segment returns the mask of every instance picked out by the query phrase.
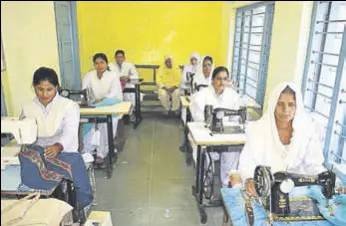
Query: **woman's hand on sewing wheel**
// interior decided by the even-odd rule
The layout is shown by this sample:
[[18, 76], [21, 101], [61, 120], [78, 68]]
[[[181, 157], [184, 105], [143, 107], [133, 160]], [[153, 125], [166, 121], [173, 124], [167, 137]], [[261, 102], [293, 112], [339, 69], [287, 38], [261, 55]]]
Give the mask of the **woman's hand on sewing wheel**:
[[258, 196], [254, 185], [254, 181], [251, 177], [251, 179], [248, 179], [245, 184], [245, 188], [247, 195], [250, 195], [248, 196], [253, 197], [257, 198]]
[[45, 157], [48, 158], [55, 158], [58, 153], [60, 152], [61, 148], [60, 146], [55, 144], [56, 145], [47, 146], [44, 152]]

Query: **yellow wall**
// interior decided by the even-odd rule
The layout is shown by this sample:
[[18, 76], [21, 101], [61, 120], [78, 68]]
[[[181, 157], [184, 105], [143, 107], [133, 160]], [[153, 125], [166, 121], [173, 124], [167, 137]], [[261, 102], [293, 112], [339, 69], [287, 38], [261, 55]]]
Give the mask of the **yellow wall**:
[[229, 20], [227, 18], [228, 12], [225, 12], [225, 2], [107, 2], [82, 2], [77, 2], [77, 8], [78, 28], [80, 49], [81, 71], [83, 75], [88, 71], [93, 68], [92, 57], [96, 52], [105, 52], [110, 61], [114, 61], [114, 53], [116, 49], [124, 49], [127, 57], [127, 61], [137, 64], [161, 64], [166, 53], [172, 55], [178, 64], [183, 64], [188, 62], [190, 53], [197, 50], [201, 55], [209, 54], [213, 56], [217, 65], [224, 65], [227, 59], [228, 33]]
[[34, 92], [31, 85], [34, 71], [41, 66], [53, 67], [59, 75], [59, 62], [54, 9], [53, 1], [41, 2], [5, 2], [1, 1], [1, 31], [2, 35], [4, 52], [6, 63], [6, 72], [1, 74], [6, 100], [8, 115], [19, 115], [22, 103], [29, 101], [34, 97]]
[[[89, 2], [77, 2], [78, 33], [79, 37], [81, 69], [82, 75], [93, 68], [92, 57], [96, 52], [105, 52], [112, 62], [115, 49], [125, 49], [128, 61], [138, 64], [161, 64], [163, 56], [167, 54], [172, 54], [179, 65], [187, 62], [190, 53], [197, 50], [201, 55], [209, 54], [213, 56], [217, 65], [224, 65], [231, 66], [233, 54], [233, 43], [236, 8], [257, 2], [232, 1], [234, 2]], [[34, 95], [31, 85], [33, 72], [38, 67], [44, 65], [52, 67], [59, 73], [59, 63], [54, 13], [54, 3], [50, 2], [1, 2], [1, 20], [2, 34], [7, 71], [1, 74], [8, 112], [11, 116], [19, 114], [21, 104], [31, 99]], [[294, 80], [301, 82], [310, 26], [312, 2], [276, 2], [275, 7], [265, 102], [265, 106], [270, 92], [278, 83], [288, 80]], [[141, 74], [147, 81], [151, 79], [151, 72]]]
[[[301, 1], [295, 2], [286, 2], [276, 1], [275, 4], [272, 32], [271, 46], [268, 69], [266, 92], [264, 104], [264, 109], [266, 106], [268, 97], [275, 86], [284, 81], [294, 81], [301, 83], [302, 78], [306, 52], [308, 41], [310, 26], [311, 15], [313, 3], [312, 1], [306, 2]], [[232, 15], [231, 20], [232, 32], [231, 36], [234, 37], [235, 16], [236, 8], [254, 3], [254, 2], [235, 1], [230, 3], [232, 6]], [[233, 50], [233, 43], [230, 49]]]

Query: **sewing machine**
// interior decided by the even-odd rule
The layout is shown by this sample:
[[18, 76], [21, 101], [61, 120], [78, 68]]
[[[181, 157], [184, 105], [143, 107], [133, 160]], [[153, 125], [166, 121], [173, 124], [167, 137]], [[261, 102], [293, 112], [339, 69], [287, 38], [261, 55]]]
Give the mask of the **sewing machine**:
[[194, 82], [194, 77], [195, 73], [187, 72], [186, 75], [186, 84], [189, 88], [188, 92], [186, 89], [185, 91], [185, 95], [190, 95], [195, 92], [196, 86], [195, 88], [196, 84]]
[[1, 117], [1, 134], [12, 134], [17, 143], [22, 146], [6, 147], [1, 147], [1, 170], [5, 169], [7, 165], [19, 165], [19, 160], [17, 156], [21, 148], [27, 144], [31, 144], [35, 142], [37, 138], [37, 126], [36, 122], [34, 118], [24, 118], [22, 121], [15, 117]]
[[[291, 220], [311, 220], [308, 216], [315, 218], [315, 220], [320, 220], [324, 219], [320, 215], [315, 201], [308, 198], [304, 200], [309, 202], [296, 204], [291, 200], [289, 198], [289, 194], [293, 189], [295, 187], [311, 185], [320, 185], [322, 188], [322, 193], [328, 201], [335, 193], [335, 183], [336, 177], [335, 173], [330, 170], [321, 173], [317, 175], [306, 175], [283, 172], [277, 172], [272, 175], [270, 167], [264, 166], [257, 166], [254, 173], [254, 182], [256, 191], [259, 196], [260, 197], [264, 198], [264, 207], [273, 214], [273, 219], [278, 221], [289, 218]], [[307, 206], [304, 211], [301, 210], [301, 206]]]
[[31, 144], [36, 141], [37, 135], [37, 127], [36, 120], [33, 118], [25, 118], [22, 120], [17, 119], [19, 118], [13, 117], [1, 117], [1, 134], [9, 133], [13, 135], [16, 140], [18, 144]]
[[[204, 123], [205, 121], [207, 127], [213, 132], [211, 133], [244, 133], [245, 129], [245, 125], [247, 118], [247, 112], [246, 108], [242, 108], [238, 110], [219, 108], [213, 109], [213, 105], [206, 105], [204, 111]], [[239, 123], [239, 125], [231, 126], [227, 126], [225, 127], [223, 123], [223, 119], [224, 117], [228, 117], [231, 116], [240, 116]]]
[[92, 90], [89, 88], [84, 89], [80, 90], [76, 90], [70, 89], [59, 88], [58, 91], [60, 95], [66, 98], [71, 99], [71, 96], [74, 96], [81, 97], [81, 102], [80, 100], [79, 106], [83, 108], [91, 108], [94, 107], [89, 105], [94, 101], [93, 95], [94, 97]]
[[201, 88], [205, 88], [209, 86], [207, 85], [201, 84], [196, 86], [196, 90], [197, 92], [201, 90]]

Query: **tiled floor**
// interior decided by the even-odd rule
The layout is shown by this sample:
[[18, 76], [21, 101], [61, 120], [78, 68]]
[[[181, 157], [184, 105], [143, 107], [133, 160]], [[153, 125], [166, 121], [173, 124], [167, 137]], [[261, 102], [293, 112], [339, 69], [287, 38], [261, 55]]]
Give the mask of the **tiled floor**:
[[[166, 119], [158, 117], [152, 118], [146, 117], [135, 131], [131, 126], [126, 126], [126, 132], [127, 140], [123, 151], [119, 154], [119, 158], [117, 162], [111, 179], [104, 179], [105, 171], [96, 170], [97, 196], [97, 201], [98, 205], [93, 207], [94, 210], [106, 210], [111, 212], [113, 223], [114, 226], [170, 226], [176, 225], [183, 226], [189, 226], [200, 225], [200, 219], [194, 199], [191, 193], [191, 186], [194, 181], [194, 167], [186, 165], [186, 155], [179, 151], [179, 147], [182, 143], [183, 139], [183, 128], [179, 119]], [[208, 220], [207, 225], [221, 225], [223, 213], [221, 207], [216, 208], [207, 208]], [[169, 210], [169, 217], [165, 216], [165, 210]]]

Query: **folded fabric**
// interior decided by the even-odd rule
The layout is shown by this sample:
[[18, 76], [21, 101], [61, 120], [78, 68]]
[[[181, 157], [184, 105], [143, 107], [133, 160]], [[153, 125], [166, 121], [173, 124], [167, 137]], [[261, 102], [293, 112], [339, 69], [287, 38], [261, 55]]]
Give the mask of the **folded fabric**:
[[[99, 107], [109, 106], [123, 102], [120, 99], [116, 98], [104, 98], [102, 101], [95, 104], [93, 104], [90, 106]], [[94, 123], [86, 123], [84, 124], [83, 125], [83, 137], [89, 132], [92, 127], [93, 127]], [[89, 115], [87, 116], [83, 116], [83, 118], [90, 118], [101, 117], [99, 116], [93, 115]], [[117, 114], [113, 114], [112, 117], [113, 119], [118, 117], [118, 115]]]
[[21, 166], [21, 170], [20, 175], [22, 184], [17, 188], [21, 190], [29, 188], [37, 190], [50, 190], [57, 186], [61, 179], [64, 178], [71, 180], [76, 193], [77, 203], [77, 209], [82, 209], [93, 201], [93, 196], [89, 177], [82, 157], [80, 153], [59, 153], [54, 159], [48, 159], [44, 157], [44, 149], [39, 146], [29, 146], [27, 151], [25, 153], [21, 152], [19, 154], [19, 158]]
[[317, 200], [319, 210], [322, 216], [328, 220], [330, 222], [337, 226], [342, 226], [346, 225], [346, 195], [344, 194], [339, 195], [335, 195], [330, 199], [328, 203], [322, 192], [322, 190], [320, 186], [311, 186], [309, 187], [307, 196], [316, 200]]
[[[244, 225], [248, 225], [246, 217], [245, 208], [245, 201], [242, 195], [242, 190], [233, 188], [221, 188], [221, 193], [226, 207], [231, 216], [232, 221], [233, 225], [241, 226]], [[254, 200], [251, 200], [251, 205], [253, 209], [254, 217], [254, 226], [266, 226], [270, 225], [275, 226], [302, 226], [306, 225], [323, 226], [330, 226], [334, 225], [334, 222], [320, 221], [310, 221], [284, 222], [276, 221], [269, 222], [267, 212], [264, 208], [262, 204], [258, 203]], [[307, 196], [307, 187], [296, 187], [289, 197], [298, 197]]]

